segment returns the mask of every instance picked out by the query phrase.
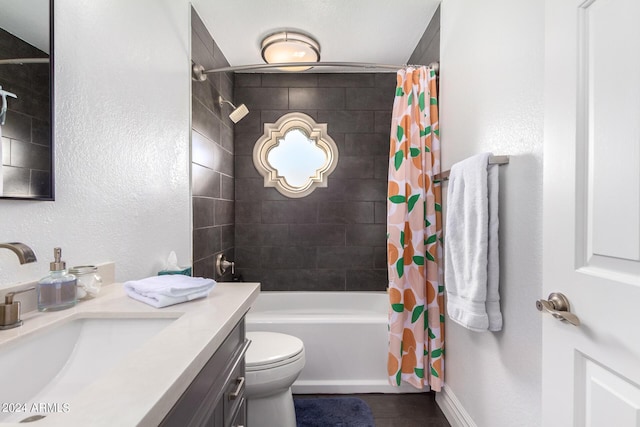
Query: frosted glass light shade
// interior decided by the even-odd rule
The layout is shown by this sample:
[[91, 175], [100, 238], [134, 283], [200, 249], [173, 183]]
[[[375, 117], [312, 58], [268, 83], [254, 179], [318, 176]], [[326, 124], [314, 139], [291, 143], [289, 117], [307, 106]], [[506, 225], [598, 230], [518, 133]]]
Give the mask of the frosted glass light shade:
[[[309, 62], [318, 62], [320, 59], [320, 47], [317, 41], [310, 37], [296, 32], [285, 31], [272, 34], [266, 37], [261, 44], [261, 51], [263, 59], [267, 63]], [[303, 71], [312, 67], [283, 67], [282, 70], [289, 71]]]

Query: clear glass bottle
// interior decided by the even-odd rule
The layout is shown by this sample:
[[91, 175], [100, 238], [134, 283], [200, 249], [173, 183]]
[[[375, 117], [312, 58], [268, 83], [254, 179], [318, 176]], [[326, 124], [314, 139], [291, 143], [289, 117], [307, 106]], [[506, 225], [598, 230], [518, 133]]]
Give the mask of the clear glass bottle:
[[83, 266], [75, 266], [69, 269], [69, 272], [75, 276], [77, 280], [77, 299], [80, 300], [96, 297], [100, 290], [102, 282], [102, 278], [97, 274], [98, 268], [92, 265], [85, 265]]
[[68, 273], [66, 269], [66, 263], [61, 260], [61, 248], [54, 248], [54, 262], [50, 262], [50, 274], [39, 281], [37, 285], [37, 305], [39, 311], [54, 311], [61, 310], [75, 306], [77, 301], [76, 292], [77, 278], [73, 275]]

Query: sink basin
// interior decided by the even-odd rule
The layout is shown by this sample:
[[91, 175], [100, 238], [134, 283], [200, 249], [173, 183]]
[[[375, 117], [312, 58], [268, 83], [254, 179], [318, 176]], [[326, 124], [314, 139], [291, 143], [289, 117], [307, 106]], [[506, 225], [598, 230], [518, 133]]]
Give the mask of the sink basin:
[[[10, 341], [0, 347], [0, 385], [0, 402], [15, 406], [0, 412], [0, 422], [16, 422], [40, 413], [63, 412], [70, 411], [69, 402], [73, 396], [82, 392], [82, 388], [90, 383], [175, 320], [175, 318], [79, 318], [46, 327]], [[42, 404], [50, 406], [38, 409]]]

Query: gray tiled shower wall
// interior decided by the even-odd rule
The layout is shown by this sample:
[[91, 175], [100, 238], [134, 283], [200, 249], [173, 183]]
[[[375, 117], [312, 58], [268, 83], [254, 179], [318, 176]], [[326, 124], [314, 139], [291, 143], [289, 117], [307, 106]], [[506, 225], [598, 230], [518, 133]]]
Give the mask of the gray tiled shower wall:
[[[6, 121], [2, 128], [2, 160], [4, 180], [4, 195], [20, 197], [31, 196], [50, 197], [52, 193], [50, 174], [51, 164], [50, 111], [49, 74], [49, 63], [44, 64], [8, 65], [0, 66], [0, 85], [3, 89], [18, 95], [17, 99], [9, 98]], [[0, 59], [42, 57], [48, 57], [45, 53], [0, 28], [0, 50], [7, 55]]]
[[[396, 73], [290, 74], [282, 73], [210, 75], [207, 84], [193, 82], [193, 165], [194, 275], [212, 277], [215, 254], [222, 252], [237, 263], [237, 271], [247, 281], [261, 281], [263, 290], [384, 290], [387, 285], [386, 260], [386, 190], [390, 123]], [[316, 189], [310, 196], [300, 199], [288, 199], [272, 188], [266, 188], [252, 161], [253, 146], [262, 133], [264, 123], [273, 123], [284, 114], [294, 111], [305, 112], [321, 123], [328, 123], [328, 132], [339, 148], [339, 165], [329, 178], [329, 187]], [[193, 11], [192, 51], [194, 60], [209, 68], [227, 66], [226, 59]], [[439, 13], [438, 9], [408, 63], [425, 64], [439, 60]], [[216, 100], [219, 93], [237, 104], [246, 104], [251, 113], [234, 126], [227, 116], [230, 111], [226, 108], [221, 112]]]
[[[386, 262], [386, 196], [390, 121], [395, 87], [395, 73], [295, 74], [235, 74], [235, 99], [237, 103], [245, 103], [250, 111], [249, 115], [235, 126], [236, 206], [236, 231], [235, 254], [239, 272], [247, 281], [261, 281], [263, 290], [384, 290], [387, 285]], [[264, 123], [273, 123], [284, 114], [294, 111], [304, 112], [320, 123], [326, 123], [328, 132], [337, 144], [339, 152], [338, 166], [328, 179], [328, 187], [316, 189], [311, 195], [297, 200], [284, 197], [273, 188], [265, 188], [262, 178], [253, 166], [252, 153], [255, 142], [262, 135]]]
[[[228, 259], [234, 260], [234, 197], [233, 123], [228, 117], [227, 107], [220, 108], [217, 101], [219, 94], [229, 100], [233, 100], [233, 73], [222, 74], [210, 74], [205, 82], [192, 81], [192, 170], [193, 236], [193, 272], [194, 276], [214, 277], [214, 267], [216, 254], [223, 252]], [[208, 69], [229, 66], [228, 62], [196, 13], [192, 8], [192, 60]], [[229, 271], [224, 277], [215, 279], [229, 280], [231, 276]]]

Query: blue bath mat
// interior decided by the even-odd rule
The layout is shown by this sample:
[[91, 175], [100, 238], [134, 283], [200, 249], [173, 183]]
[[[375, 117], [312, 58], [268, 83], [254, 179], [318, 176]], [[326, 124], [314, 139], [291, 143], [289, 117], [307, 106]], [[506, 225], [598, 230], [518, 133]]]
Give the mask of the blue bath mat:
[[372, 412], [369, 406], [362, 399], [351, 397], [339, 397], [337, 398], [310, 398], [294, 399], [294, 403], [296, 415], [297, 427], [375, 427]]

